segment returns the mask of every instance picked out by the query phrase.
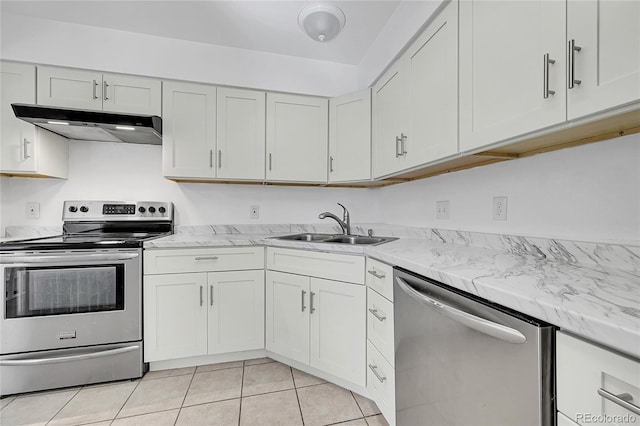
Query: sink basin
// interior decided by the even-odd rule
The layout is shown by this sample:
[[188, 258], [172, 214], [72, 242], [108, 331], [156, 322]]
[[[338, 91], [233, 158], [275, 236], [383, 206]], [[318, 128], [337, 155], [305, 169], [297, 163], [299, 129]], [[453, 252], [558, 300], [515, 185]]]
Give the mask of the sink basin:
[[375, 245], [398, 239], [391, 237], [374, 237], [354, 235], [338, 235], [326, 234], [304, 233], [302, 234], [298, 234], [276, 237], [272, 238], [283, 240], [296, 241], [305, 241], [319, 243], [350, 244], [351, 245]]

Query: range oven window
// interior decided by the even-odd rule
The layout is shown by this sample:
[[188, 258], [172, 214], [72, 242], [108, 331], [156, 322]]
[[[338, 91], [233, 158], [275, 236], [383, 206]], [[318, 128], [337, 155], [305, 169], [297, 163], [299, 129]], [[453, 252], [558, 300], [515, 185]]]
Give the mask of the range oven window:
[[5, 318], [18, 318], [120, 310], [124, 310], [124, 265], [120, 264], [109, 265], [49, 267], [29, 267], [5, 268]]

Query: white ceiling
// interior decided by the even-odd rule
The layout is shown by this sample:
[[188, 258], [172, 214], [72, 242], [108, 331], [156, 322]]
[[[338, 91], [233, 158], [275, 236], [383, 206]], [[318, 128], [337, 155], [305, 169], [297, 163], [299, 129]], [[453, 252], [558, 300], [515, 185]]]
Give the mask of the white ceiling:
[[302, 0], [292, 1], [246, 1], [242, 0], [212, 1], [106, 1], [102, 0], [66, 1], [4, 1], [0, 2], [1, 12], [125, 31], [226, 46], [356, 65], [360, 63], [363, 57], [400, 2], [396, 0], [386, 1], [330, 1], [343, 10], [346, 16], [346, 24], [342, 33], [329, 43], [320, 43], [312, 40], [298, 27], [297, 16], [305, 6], [316, 2]]

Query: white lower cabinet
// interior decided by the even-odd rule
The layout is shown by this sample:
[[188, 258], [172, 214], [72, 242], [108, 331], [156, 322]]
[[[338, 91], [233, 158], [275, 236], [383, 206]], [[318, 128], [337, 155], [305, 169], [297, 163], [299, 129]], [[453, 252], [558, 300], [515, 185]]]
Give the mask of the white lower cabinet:
[[[593, 424], [619, 425], [640, 423], [640, 395], [640, 360], [612, 351], [562, 332], [558, 332], [556, 344], [557, 392], [558, 424], [576, 425], [572, 422], [582, 425]], [[563, 419], [563, 414], [569, 419]]]
[[[161, 361], [258, 349], [264, 349], [264, 272], [262, 263], [257, 270], [216, 271], [216, 265], [208, 266], [213, 272], [201, 271], [208, 267], [199, 265], [196, 272], [184, 272], [181, 264], [174, 265], [173, 272], [170, 267], [162, 273], [153, 273], [157, 270], [151, 262], [145, 262], [144, 289], [144, 362]], [[211, 253], [207, 253], [207, 249], [200, 249], [198, 259], [207, 262], [220, 254], [220, 249], [210, 249]], [[146, 250], [145, 260], [160, 258], [164, 250]], [[180, 250], [165, 250], [172, 257], [178, 256]], [[192, 249], [185, 249], [185, 256], [193, 256]], [[224, 249], [225, 254], [231, 256], [234, 250]], [[242, 255], [246, 249], [238, 247], [237, 252]], [[264, 248], [251, 248], [263, 252]]]

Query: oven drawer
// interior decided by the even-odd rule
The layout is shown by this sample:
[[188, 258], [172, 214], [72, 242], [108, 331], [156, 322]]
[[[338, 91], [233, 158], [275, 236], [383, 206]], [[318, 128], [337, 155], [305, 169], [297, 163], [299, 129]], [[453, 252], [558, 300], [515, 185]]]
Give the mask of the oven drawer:
[[393, 301], [393, 267], [372, 258], [367, 258], [366, 265], [366, 285], [375, 290], [380, 294], [388, 299], [388, 300]]
[[[608, 424], [640, 424], [640, 361], [611, 351], [558, 331], [557, 336], [557, 392], [558, 410], [579, 424], [587, 424], [597, 422]], [[606, 419], [603, 423], [600, 419]]]
[[381, 296], [370, 288], [367, 288], [367, 337], [370, 342], [374, 344], [388, 362], [394, 364], [394, 320], [393, 303]]
[[144, 275], [175, 273], [196, 272], [211, 272], [233, 270], [264, 269], [264, 247], [227, 247], [225, 248], [149, 249], [144, 250]]

